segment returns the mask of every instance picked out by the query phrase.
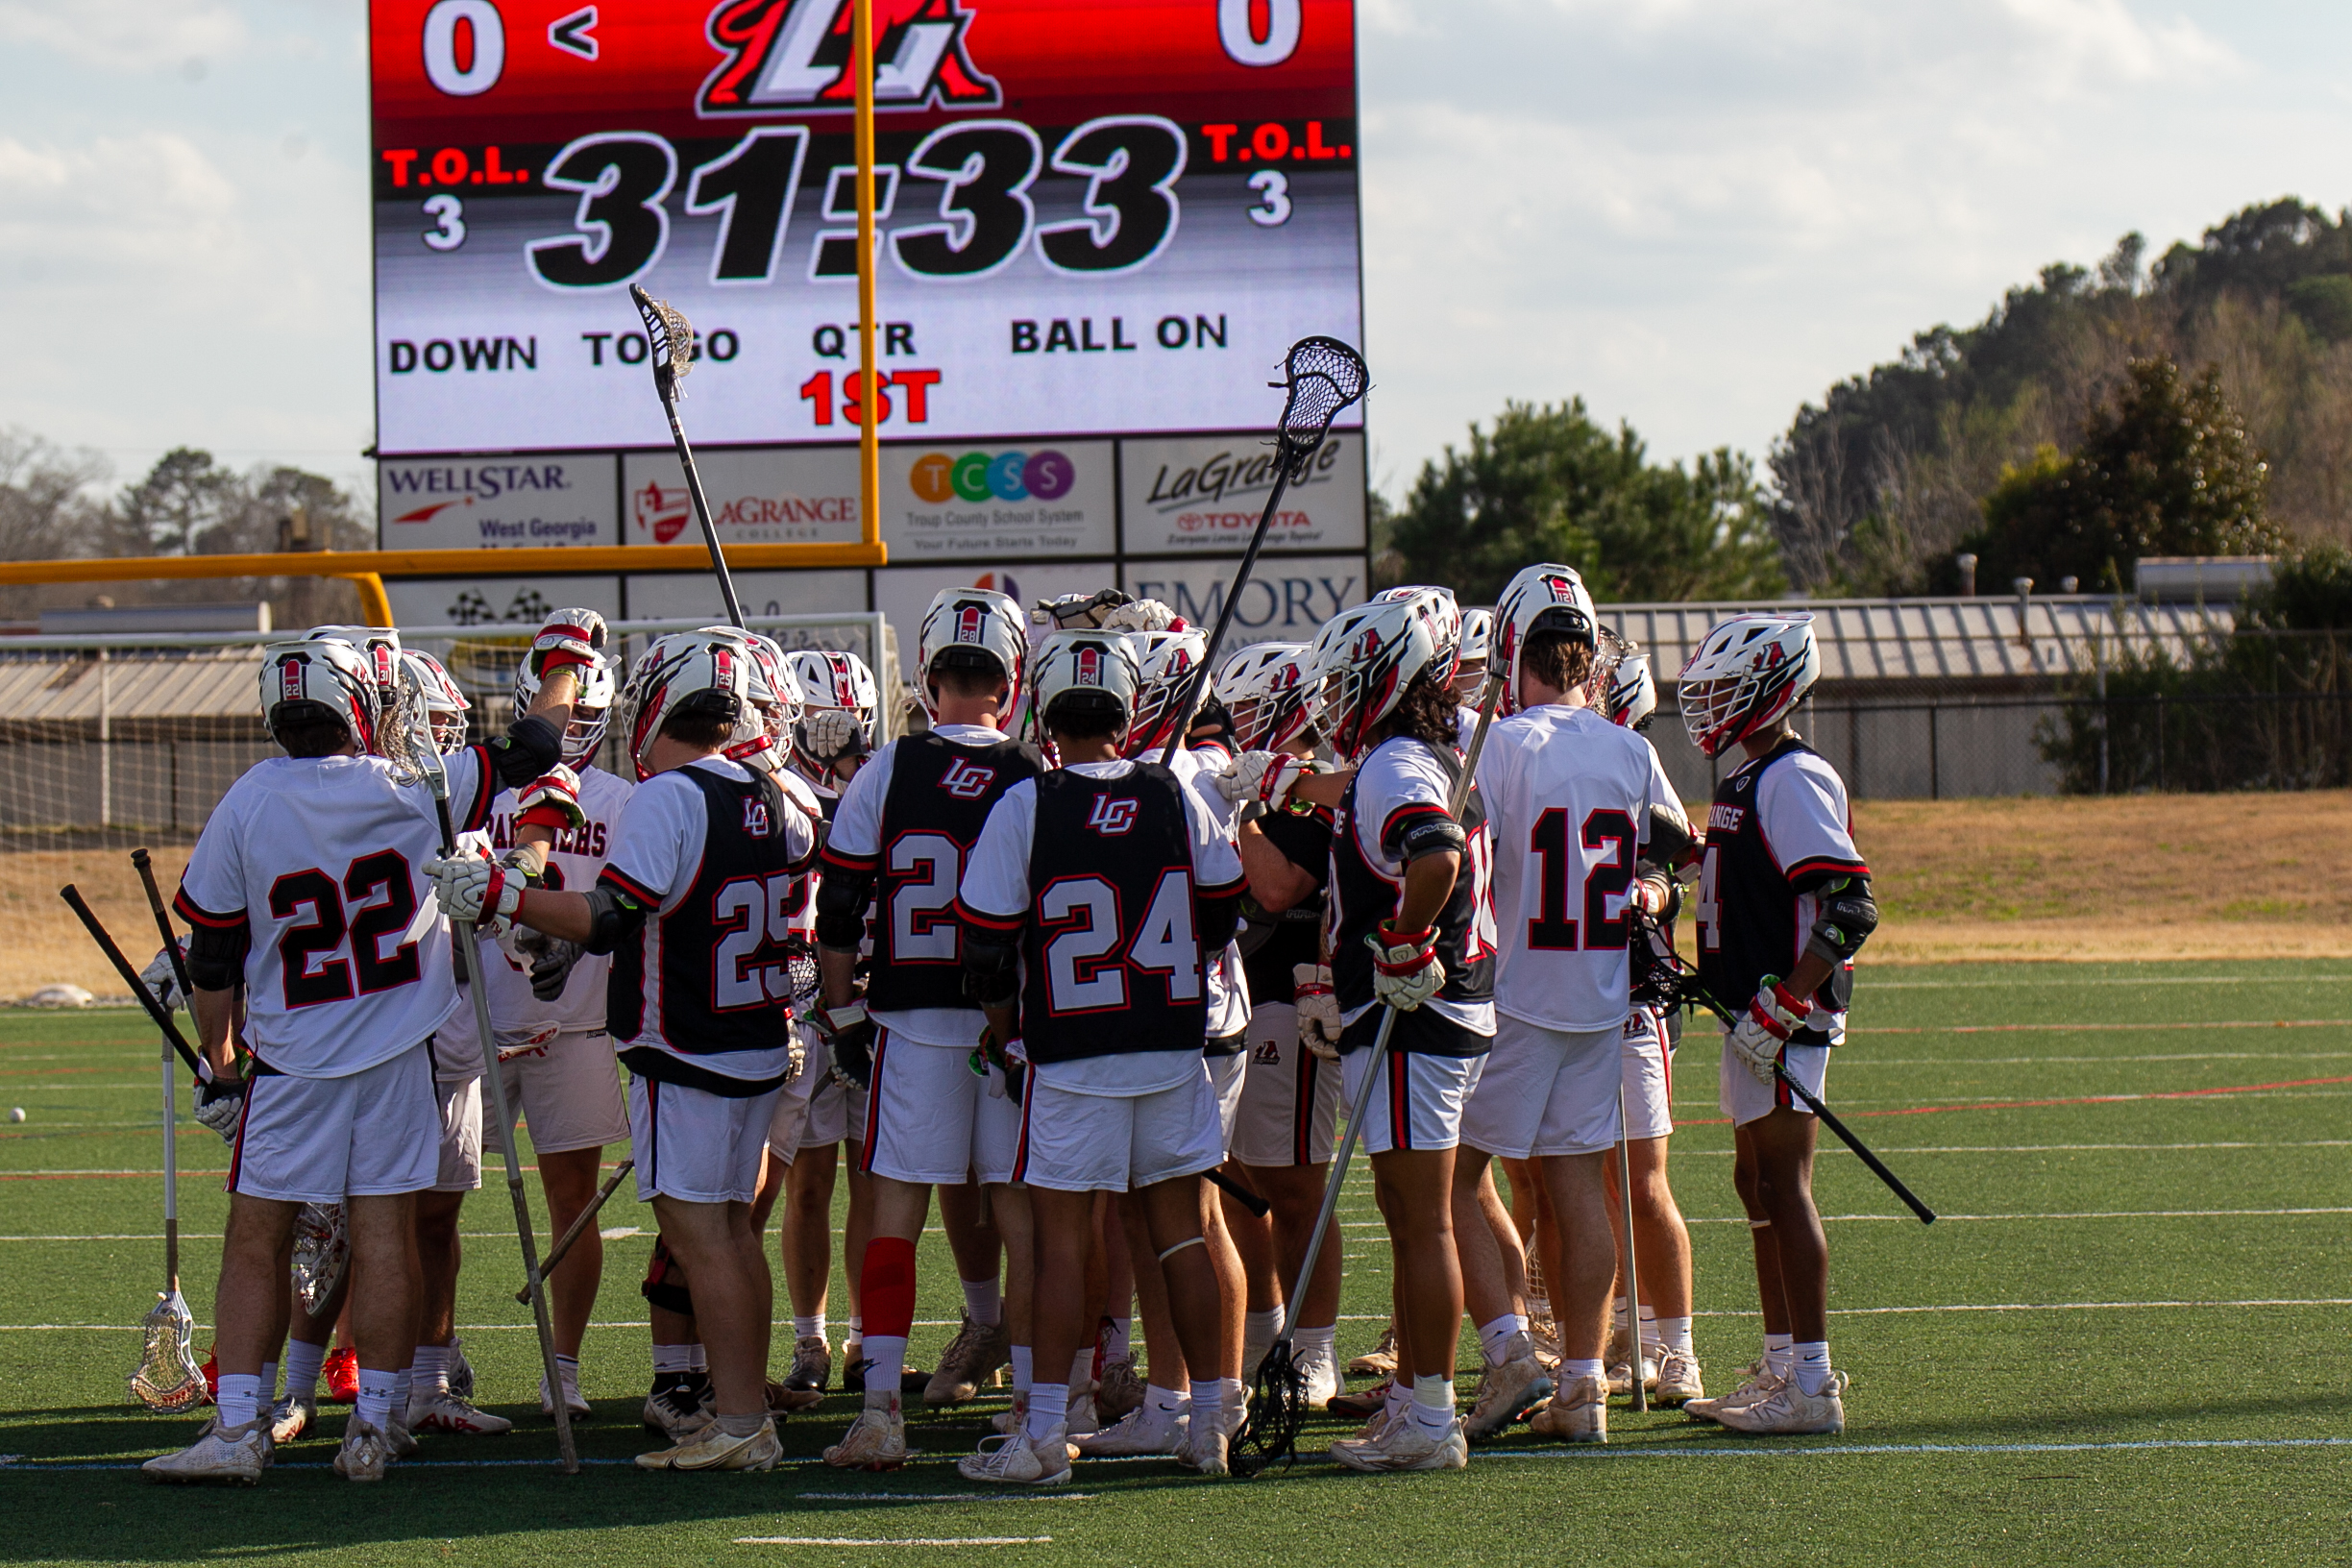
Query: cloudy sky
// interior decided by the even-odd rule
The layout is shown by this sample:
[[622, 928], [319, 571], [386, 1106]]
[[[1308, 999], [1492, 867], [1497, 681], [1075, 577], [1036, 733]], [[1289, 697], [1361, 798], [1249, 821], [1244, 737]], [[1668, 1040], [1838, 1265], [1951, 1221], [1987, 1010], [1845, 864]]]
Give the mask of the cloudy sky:
[[[1666, 455], [1730, 443], [1759, 455], [1803, 399], [1894, 353], [1921, 327], [1977, 319], [2002, 290], [2054, 258], [2093, 261], [2131, 228], [2163, 248], [2250, 202], [2291, 192], [2333, 208], [2352, 199], [2352, 7], [2292, 0], [1360, 0], [1368, 354], [1376, 370], [1376, 480], [1389, 490], [1506, 399], [1583, 397], [1602, 419], [1629, 419]], [[174, 443], [205, 444], [233, 462], [287, 459], [356, 479], [370, 434], [366, 74], [362, 0], [0, 0], [0, 314], [8, 348], [0, 421], [100, 452], [127, 475]]]

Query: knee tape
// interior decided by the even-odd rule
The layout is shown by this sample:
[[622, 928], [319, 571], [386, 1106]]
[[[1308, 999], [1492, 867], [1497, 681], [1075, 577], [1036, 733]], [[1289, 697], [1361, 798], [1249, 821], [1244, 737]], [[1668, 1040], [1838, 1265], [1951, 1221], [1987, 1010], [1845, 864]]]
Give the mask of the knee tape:
[[1176, 1243], [1157, 1254], [1158, 1262], [1164, 1262], [1175, 1254], [1192, 1246], [1205, 1246], [1205, 1237], [1196, 1236]]

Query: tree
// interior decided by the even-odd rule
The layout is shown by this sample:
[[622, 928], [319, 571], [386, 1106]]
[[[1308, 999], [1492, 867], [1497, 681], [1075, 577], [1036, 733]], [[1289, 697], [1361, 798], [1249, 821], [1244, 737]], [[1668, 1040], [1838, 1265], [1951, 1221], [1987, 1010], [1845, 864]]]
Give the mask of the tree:
[[184, 447], [167, 452], [142, 479], [125, 488], [113, 507], [112, 554], [195, 553], [201, 536], [223, 521], [241, 500], [238, 476], [217, 463], [208, 452]]
[[1508, 403], [1489, 432], [1473, 424], [1466, 452], [1448, 446], [1441, 462], [1428, 462], [1389, 527], [1403, 578], [1450, 585], [1464, 602], [1490, 602], [1519, 569], [1537, 561], [1559, 561], [1581, 571], [1598, 601], [1769, 598], [1785, 588], [1749, 459], [1726, 448], [1701, 456], [1694, 466], [1650, 463], [1644, 443], [1628, 425], [1612, 435], [1592, 421], [1580, 398], [1559, 405]]
[[2140, 556], [2272, 553], [2285, 547], [2285, 535], [2266, 516], [2266, 465], [2222, 393], [2218, 370], [2211, 367], [2192, 384], [2168, 356], [2129, 360], [2112, 408], [2100, 407], [2087, 422], [2083, 440], [2070, 457], [2043, 448], [2029, 464], [2009, 468], [1984, 502], [1984, 527], [1964, 543], [1979, 556], [1979, 579], [1997, 585], [2026, 576], [2048, 589], [2068, 575], [2102, 588], [2124, 588]]
[[86, 553], [92, 548], [98, 509], [86, 495], [90, 487], [107, 478], [106, 464], [93, 453], [69, 454], [29, 430], [0, 429], [0, 560], [48, 559]]

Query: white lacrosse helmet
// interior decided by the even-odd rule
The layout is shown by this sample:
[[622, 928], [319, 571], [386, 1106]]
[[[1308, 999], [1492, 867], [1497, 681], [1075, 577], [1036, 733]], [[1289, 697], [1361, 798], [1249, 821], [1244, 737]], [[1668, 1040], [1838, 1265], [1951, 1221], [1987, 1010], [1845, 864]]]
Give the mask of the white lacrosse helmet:
[[717, 625], [700, 628], [698, 634], [737, 642], [748, 659], [745, 706], [732, 743], [723, 750], [728, 759], [778, 775], [790, 765], [792, 730], [801, 714], [800, 691], [786, 653], [772, 638], [730, 626]]
[[427, 652], [410, 650], [403, 652], [401, 662], [411, 693], [427, 717], [436, 749], [445, 755], [465, 746], [470, 723], [468, 716], [472, 704], [436, 657]]
[[654, 640], [638, 659], [617, 701], [625, 748], [640, 782], [651, 775], [646, 760], [666, 721], [678, 711], [701, 711], [739, 726], [749, 704], [752, 659], [742, 632], [724, 627], [724, 636], [703, 631], [673, 633]]
[[1309, 676], [1313, 692], [1314, 720], [1340, 756], [1352, 758], [1363, 749], [1370, 731], [1395, 709], [1410, 686], [1426, 672], [1435, 680], [1451, 685], [1457, 661], [1458, 616], [1449, 593], [1424, 588], [1406, 597], [1394, 589], [1380, 599], [1341, 612], [1323, 625], [1311, 649]]
[[1242, 648], [1227, 659], [1215, 677], [1215, 694], [1233, 719], [1233, 745], [1240, 751], [1284, 749], [1310, 725], [1311, 687], [1307, 677], [1309, 644], [1271, 642]]
[[[593, 757], [605, 737], [618, 689], [612, 659], [600, 656], [593, 665], [574, 665], [579, 683], [562, 741], [562, 759], [566, 766], [577, 768]], [[523, 719], [539, 695], [542, 683], [526, 656], [516, 667], [514, 689], [514, 718]]]
[[936, 718], [936, 700], [930, 676], [942, 662], [966, 668], [997, 670], [1011, 687], [1001, 709], [1009, 714], [1017, 708], [1026, 676], [1030, 647], [1027, 621], [1017, 601], [1002, 593], [981, 588], [952, 588], [937, 594], [925, 614], [919, 630], [916, 670], [919, 698], [927, 712]]
[[1067, 698], [1080, 706], [1099, 711], [1116, 708], [1121, 725], [1129, 725], [1146, 696], [1146, 680], [1142, 665], [1143, 640], [1149, 635], [1083, 628], [1054, 631], [1041, 640], [1035, 652], [1029, 716], [1034, 738], [1043, 742], [1048, 736], [1045, 722], [1056, 702]]
[[1125, 748], [1128, 756], [1139, 756], [1166, 746], [1180, 718], [1178, 710], [1206, 653], [1206, 636], [1200, 630], [1188, 629], [1133, 633], [1137, 640], [1137, 655], [1143, 683], [1132, 710]]
[[1821, 662], [1810, 615], [1750, 614], [1727, 620], [1711, 628], [1678, 676], [1678, 695], [1686, 729], [1701, 752], [1711, 759], [1770, 726], [1791, 710], [1819, 676]]
[[1464, 701], [1476, 701], [1486, 678], [1493, 623], [1493, 611], [1481, 607], [1462, 611], [1456, 687], [1458, 696]]
[[797, 649], [786, 657], [799, 689], [803, 707], [802, 721], [795, 725], [793, 742], [800, 766], [821, 777], [833, 772], [833, 763], [818, 758], [806, 746], [807, 718], [820, 711], [834, 710], [849, 713], [856, 726], [855, 755], [870, 751], [875, 743], [879, 702], [878, 687], [870, 671], [857, 655], [844, 651], [821, 649]]
[[380, 707], [387, 712], [399, 691], [403, 650], [397, 629], [360, 625], [329, 625], [312, 627], [303, 635], [306, 641], [334, 640], [358, 649], [378, 690]]
[[1529, 639], [1537, 632], [1562, 632], [1573, 642], [1599, 650], [1598, 614], [1580, 574], [1574, 568], [1556, 563], [1542, 563], [1521, 570], [1507, 586], [1495, 609], [1489, 659], [1499, 664], [1506, 678], [1498, 708], [1505, 714], [1519, 712], [1518, 691], [1523, 658]]
[[308, 637], [265, 646], [259, 675], [259, 696], [266, 725], [274, 736], [282, 724], [295, 724], [331, 716], [343, 723], [365, 752], [377, 750], [382, 708], [370, 663], [361, 650], [342, 637]]
[[1648, 653], [1629, 650], [1619, 658], [1610, 674], [1602, 707], [1605, 717], [1618, 725], [1635, 729], [1644, 727], [1657, 706], [1657, 691]]

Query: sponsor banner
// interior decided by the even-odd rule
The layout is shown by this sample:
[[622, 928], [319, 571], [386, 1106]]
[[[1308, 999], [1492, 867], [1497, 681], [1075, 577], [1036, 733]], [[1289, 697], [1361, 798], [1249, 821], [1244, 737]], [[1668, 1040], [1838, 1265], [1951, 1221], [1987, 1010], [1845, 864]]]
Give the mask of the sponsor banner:
[[490, 632], [523, 634], [534, 631], [550, 612], [558, 608], [589, 608], [611, 620], [620, 618], [620, 579], [616, 576], [574, 576], [530, 578], [486, 576], [450, 579], [387, 578], [385, 589], [396, 625], [404, 626], [440, 625], [477, 625]]
[[[1000, 568], [920, 567], [877, 569], [873, 574], [873, 603], [894, 630], [902, 674], [911, 674], [923, 616], [935, 595], [951, 587], [984, 587], [1008, 595], [1027, 610], [1039, 600], [1072, 593], [1086, 593], [1115, 584], [1118, 570], [1112, 560], [1042, 563]], [[1032, 641], [1044, 632], [1032, 625]]]
[[[1310, 641], [1330, 617], [1369, 598], [1362, 554], [1274, 559], [1262, 554], [1239, 597], [1225, 647], [1231, 649], [1261, 641]], [[1206, 628], [1213, 625], [1240, 559], [1127, 562], [1123, 586], [1133, 595], [1163, 600], [1189, 622]]]
[[385, 460], [379, 464], [380, 548], [387, 550], [596, 547], [620, 544], [615, 499], [615, 456], [591, 454]]
[[[1263, 511], [1273, 479], [1276, 449], [1267, 431], [1221, 436], [1130, 440], [1121, 443], [1124, 549], [1130, 554], [1244, 551]], [[1306, 474], [1287, 487], [1267, 533], [1265, 550], [1310, 551], [1363, 549], [1365, 541], [1365, 464], [1361, 431], [1333, 431], [1310, 460]]]
[[[376, 0], [369, 6], [378, 437], [384, 453], [655, 446], [667, 432], [648, 374], [649, 339], [625, 291], [633, 282], [679, 306], [698, 331], [688, 428], [705, 442], [855, 441], [858, 425], [855, 208], [848, 72], [852, 0]], [[1294, 340], [1314, 332], [1360, 341], [1354, 0], [876, 0], [877, 416], [887, 436], [972, 442], [1028, 429], [1085, 433], [1216, 429], [1261, 404], [1269, 423], [1280, 404], [1262, 383]]]
[[[747, 616], [839, 613], [862, 613], [866, 602], [866, 572], [854, 569], [745, 572], [733, 575], [737, 596]], [[674, 619], [707, 615], [714, 624], [724, 620], [723, 600], [715, 576], [706, 572], [632, 575], [626, 579], [628, 617], [634, 620]]]
[[[861, 535], [859, 457], [855, 448], [698, 449], [696, 459], [721, 544], [856, 543]], [[625, 453], [624, 459], [621, 543], [627, 545], [698, 545], [703, 542], [674, 450]]]
[[881, 453], [881, 531], [894, 562], [1109, 554], [1116, 551], [1115, 458], [1111, 442], [1044, 440], [973, 447], [885, 447]]

